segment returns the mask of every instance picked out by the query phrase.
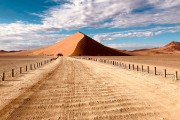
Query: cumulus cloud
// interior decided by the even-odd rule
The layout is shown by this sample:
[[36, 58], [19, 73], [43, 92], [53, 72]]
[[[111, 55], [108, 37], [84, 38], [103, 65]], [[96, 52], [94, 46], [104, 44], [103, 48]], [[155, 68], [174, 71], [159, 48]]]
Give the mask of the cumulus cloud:
[[[14, 50], [34, 48], [42, 47], [47, 46], [60, 40], [61, 39], [63, 39], [68, 36], [67, 35], [61, 34], [56, 34], [50, 33], [57, 30], [54, 28], [49, 28], [45, 27], [42, 25], [31, 24], [27, 24], [20, 22], [15, 22], [17, 23], [7, 24], [0, 24], [0, 49], [7, 50]], [[48, 30], [51, 29], [50, 31]]]
[[[152, 24], [171, 24], [180, 23], [180, 4], [179, 0], [125, 0], [127, 1], [121, 0], [97, 0], [99, 1], [91, 0], [69, 0], [69, 2], [63, 5], [58, 6], [51, 9], [47, 11], [45, 15], [44, 14], [43, 22], [45, 25], [58, 26], [63, 29], [76, 29], [84, 27], [127, 27], [142, 26], [146, 26]], [[138, 9], [140, 10], [142, 9], [146, 10], [144, 9], [150, 7], [153, 9], [149, 11], [144, 13], [132, 12]]]
[[107, 46], [118, 49], [123, 50], [135, 50], [142, 49], [155, 48], [160, 47], [163, 45], [161, 44], [151, 44], [137, 43], [127, 43], [125, 44], [107, 44]]
[[114, 40], [118, 38], [127, 38], [142, 37], [146, 37], [144, 38], [160, 35], [160, 34], [169, 33], [180, 32], [180, 26], [176, 26], [174, 27], [159, 27], [151, 29], [137, 30], [131, 30], [119, 32], [113, 32], [105, 33], [94, 35], [93, 34], [93, 38], [99, 42], [109, 41], [110, 40]]

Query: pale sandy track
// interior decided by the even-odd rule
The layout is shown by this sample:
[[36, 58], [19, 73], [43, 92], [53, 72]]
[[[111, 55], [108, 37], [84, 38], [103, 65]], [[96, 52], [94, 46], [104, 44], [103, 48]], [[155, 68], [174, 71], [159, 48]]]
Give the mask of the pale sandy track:
[[[59, 65], [58, 69], [51, 74], [49, 76], [47, 79], [41, 81], [23, 94], [13, 102], [12, 101], [11, 106], [16, 105], [20, 106], [10, 112], [9, 114], [4, 113], [0, 110], [0, 119], [17, 120], [36, 120], [34, 119], [43, 120], [41, 119], [50, 120], [96, 120], [103, 120], [107, 119], [116, 120], [168, 120], [178, 120], [180, 111], [180, 87], [178, 82], [170, 81], [165, 81], [156, 77], [145, 75], [133, 71], [129, 71], [122, 69], [113, 66], [95, 62], [82, 60], [77, 60], [70, 58], [63, 58]], [[20, 100], [24, 100], [23, 102], [19, 102]]]

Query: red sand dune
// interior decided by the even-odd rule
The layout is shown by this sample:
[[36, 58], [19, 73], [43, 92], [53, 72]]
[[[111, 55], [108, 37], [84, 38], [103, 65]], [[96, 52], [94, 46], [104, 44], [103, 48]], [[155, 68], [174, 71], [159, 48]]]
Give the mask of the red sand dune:
[[56, 55], [60, 53], [64, 55], [65, 56], [121, 56], [130, 55], [127, 53], [123, 53], [125, 52], [121, 51], [107, 47], [101, 44], [84, 34], [80, 32], [77, 33], [55, 44], [48, 47], [43, 48], [35, 50], [31, 52], [31, 55]]
[[161, 48], [163, 50], [169, 52], [180, 51], [180, 42], [176, 42], [174, 41]]
[[180, 42], [176, 42], [174, 41], [162, 47], [158, 48], [147, 49], [135, 50], [131, 52], [138, 54], [139, 55], [150, 55], [165, 54], [180, 55]]

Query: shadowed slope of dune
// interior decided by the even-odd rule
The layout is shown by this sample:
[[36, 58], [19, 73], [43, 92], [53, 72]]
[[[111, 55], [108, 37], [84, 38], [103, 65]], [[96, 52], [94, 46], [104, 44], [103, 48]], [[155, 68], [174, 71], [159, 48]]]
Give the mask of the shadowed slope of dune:
[[31, 54], [34, 55], [57, 55], [59, 53], [63, 54], [65, 56], [100, 56], [117, 56], [124, 55], [122, 56], [129, 55], [129, 54], [123, 52], [123, 51], [121, 52], [115, 49], [110, 48], [105, 46], [101, 44], [84, 34], [80, 32], [77, 33], [69, 37], [64, 40], [57, 43], [51, 46], [44, 48], [38, 49], [32, 52]]
[[82, 56], [80, 55], [85, 56], [87, 55], [92, 56], [124, 56], [129, 54], [122, 52], [124, 51], [119, 51], [115, 49], [107, 47], [99, 43], [88, 36], [86, 35], [84, 35], [83, 39], [80, 40], [77, 45], [75, 50], [74, 51], [71, 55], [74, 56]]

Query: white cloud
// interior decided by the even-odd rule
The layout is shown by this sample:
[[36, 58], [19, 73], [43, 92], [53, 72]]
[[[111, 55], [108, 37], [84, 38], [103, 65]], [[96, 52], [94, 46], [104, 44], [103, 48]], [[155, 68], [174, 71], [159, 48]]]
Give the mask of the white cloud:
[[100, 26], [102, 21], [109, 19], [116, 17], [115, 16], [127, 14], [129, 13], [138, 6], [144, 3], [139, 0], [128, 0], [124, 1], [116, 0], [100, 0], [96, 1], [92, 0], [70, 0], [69, 3], [67, 3], [63, 5], [58, 6], [47, 11], [45, 16], [43, 20], [44, 25], [59, 26], [60, 28], [67, 29], [75, 29], [85, 27], [95, 27]]
[[142, 49], [155, 48], [163, 46], [162, 44], [151, 44], [137, 43], [126, 43], [122, 44], [107, 44], [107, 46], [118, 49], [123, 50], [135, 50]]
[[[51, 33], [53, 30], [53, 28], [47, 28], [42, 25], [27, 24], [16, 22], [18, 23], [6, 24], [0, 24], [0, 50], [16, 50], [23, 49], [36, 48], [50, 45], [60, 40], [61, 40], [68, 36], [67, 35], [59, 34], [55, 34]], [[50, 33], [48, 29], [52, 29], [50, 31]]]
[[[179, 0], [125, 0], [127, 1], [121, 0], [69, 0], [69, 3], [55, 7], [47, 11], [44, 17], [43, 22], [45, 25], [50, 25], [55, 27], [58, 26], [63, 29], [76, 29], [84, 27], [127, 27], [142, 26], [146, 26], [152, 24], [169, 24], [180, 23], [180, 4]], [[151, 5], [154, 10], [152, 12], [138, 13], [133, 13], [133, 10], [140, 9]], [[108, 21], [105, 24], [104, 21]]]
[[105, 33], [94, 35], [93, 34], [93, 38], [99, 42], [107, 41], [112, 40], [114, 40], [120, 38], [127, 38], [142, 37], [150, 37], [166, 33], [169, 33], [180, 32], [180, 26], [176, 26], [174, 27], [159, 27], [151, 29], [137, 30], [133, 30], [118, 32], [113, 32]]

